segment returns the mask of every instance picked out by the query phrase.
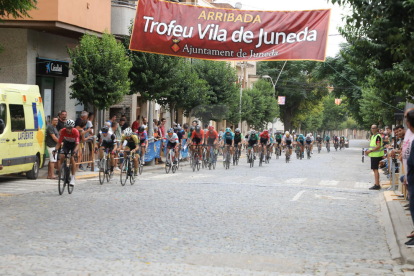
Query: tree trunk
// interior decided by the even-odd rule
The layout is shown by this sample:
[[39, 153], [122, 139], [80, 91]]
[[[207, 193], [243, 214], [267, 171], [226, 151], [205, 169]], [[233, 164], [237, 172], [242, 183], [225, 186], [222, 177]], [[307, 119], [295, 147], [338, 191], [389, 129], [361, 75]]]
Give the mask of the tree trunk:
[[171, 123], [171, 127], [173, 127], [173, 125], [175, 117], [175, 112], [174, 108], [175, 106], [174, 104], [170, 104], [170, 113]]
[[284, 122], [284, 131], [287, 132], [285, 131], [290, 131], [291, 129], [291, 123], [292, 111], [291, 109], [287, 109], [285, 112], [284, 120], [283, 124]]

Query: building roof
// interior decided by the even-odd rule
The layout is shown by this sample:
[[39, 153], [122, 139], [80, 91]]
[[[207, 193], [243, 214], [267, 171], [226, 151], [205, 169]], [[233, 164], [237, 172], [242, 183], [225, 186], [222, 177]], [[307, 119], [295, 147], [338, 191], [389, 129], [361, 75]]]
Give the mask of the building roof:
[[234, 9], [234, 8], [231, 4], [227, 3], [210, 3], [214, 6], [218, 8]]

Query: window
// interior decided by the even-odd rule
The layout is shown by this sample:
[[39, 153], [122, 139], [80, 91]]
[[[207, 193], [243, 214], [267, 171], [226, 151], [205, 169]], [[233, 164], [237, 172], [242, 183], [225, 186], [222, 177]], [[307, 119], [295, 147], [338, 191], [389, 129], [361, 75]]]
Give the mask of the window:
[[24, 131], [25, 127], [25, 121], [24, 110], [23, 105], [16, 105], [10, 104], [9, 106], [10, 112], [11, 126], [11, 130], [14, 132]]
[[2, 103], [4, 104], [0, 104], [0, 120], [4, 121], [3, 122], [3, 125], [0, 126], [0, 134], [2, 134], [7, 124], [7, 108], [6, 104]]

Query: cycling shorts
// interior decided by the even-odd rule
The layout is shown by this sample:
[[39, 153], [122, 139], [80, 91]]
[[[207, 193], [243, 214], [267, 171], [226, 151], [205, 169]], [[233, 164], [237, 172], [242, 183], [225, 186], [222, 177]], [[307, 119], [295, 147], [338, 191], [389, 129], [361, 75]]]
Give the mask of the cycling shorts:
[[304, 141], [302, 140], [298, 140], [299, 143], [303, 145], [304, 145]]
[[140, 142], [139, 142], [141, 146], [145, 146], [146, 145], [145, 141], [146, 143], [146, 139], [141, 139]]
[[330, 139], [326, 139], [326, 142], [330, 142]]
[[249, 139], [248, 144], [250, 148], [257, 144], [258, 141], [256, 140], [250, 140]]
[[230, 140], [226, 139], [225, 142], [225, 144], [230, 145], [232, 145], [232, 141], [234, 140]]
[[235, 139], [234, 144], [235, 146], [239, 146], [237, 145], [241, 144], [241, 141], [236, 141]]
[[208, 138], [207, 141], [207, 145], [209, 146], [213, 146], [215, 141], [216, 141], [216, 138]]
[[286, 145], [290, 146], [292, 142], [291, 140], [286, 140]]
[[175, 149], [178, 145], [178, 143], [173, 143], [170, 141], [168, 141], [167, 146], [168, 149], [174, 148]]
[[276, 139], [276, 143], [281, 144], [282, 142], [282, 140], [280, 139]]
[[309, 146], [312, 142], [313, 141], [306, 141], [306, 142]]
[[194, 137], [192, 140], [193, 144], [195, 144], [200, 145], [201, 143], [201, 138]]
[[262, 144], [267, 144], [269, 140], [270, 139], [264, 138], [260, 138], [260, 144], [261, 144], [264, 145]]
[[62, 153], [72, 153], [72, 155], [76, 146], [76, 143], [74, 142], [70, 143], [72, 142], [63, 141], [65, 142], [63, 142]]
[[104, 149], [109, 149], [109, 151], [112, 151], [114, 148], [115, 144], [114, 142], [106, 141], [102, 141], [101, 146], [102, 147], [106, 148]]

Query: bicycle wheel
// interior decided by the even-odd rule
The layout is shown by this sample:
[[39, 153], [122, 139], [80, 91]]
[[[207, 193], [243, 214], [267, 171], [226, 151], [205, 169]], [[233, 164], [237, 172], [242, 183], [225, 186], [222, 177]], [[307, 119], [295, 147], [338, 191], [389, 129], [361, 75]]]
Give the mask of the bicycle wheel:
[[200, 161], [200, 160], [195, 161], [197, 162], [197, 171], [199, 171], [201, 166]]
[[99, 181], [102, 186], [105, 179], [106, 165], [105, 159], [101, 159], [99, 162]]
[[106, 164], [106, 178], [107, 182], [109, 182], [111, 177], [112, 177], [113, 171], [111, 173], [110, 168], [109, 159], [107, 159]]
[[130, 184], [133, 185], [134, 185], [136, 178], [135, 173], [135, 169], [130, 168]]
[[[254, 153], [252, 152], [251, 157], [251, 164], [250, 162], [252, 168], [253, 166], [254, 168], [254, 161], [255, 161], [254, 157]], [[253, 149], [251, 150], [253, 151]]]
[[172, 164], [171, 165], [171, 161], [170, 159], [171, 155], [172, 154], [168, 153], [166, 158], [165, 165], [165, 170], [167, 174], [168, 174], [171, 168]]
[[125, 185], [128, 177], [128, 162], [127, 158], [125, 158], [121, 168], [120, 179], [122, 187], [123, 186]]
[[229, 169], [230, 165], [230, 161], [231, 157], [229, 151], [231, 150], [229, 149], [227, 150], [226, 159], [225, 168], [226, 170]]
[[198, 157], [196, 153], [194, 153], [192, 159], [193, 159], [192, 164], [193, 173], [195, 170], [197, 165], [196, 158]]
[[65, 172], [66, 164], [66, 160], [61, 166], [59, 174], [58, 185], [59, 196], [60, 195], [62, 195], [64, 191], [66, 184], [66, 170]]
[[66, 180], [67, 182], [68, 192], [70, 195], [73, 191], [74, 187], [74, 185], [69, 185], [69, 183], [71, 176], [71, 166], [70, 164], [67, 168], [66, 175], [67, 175]]
[[263, 154], [262, 150], [259, 154], [259, 167], [261, 167], [263, 162]]
[[279, 147], [277, 147], [276, 152], [276, 159], [279, 159], [280, 154], [279, 150], [280, 151]]

